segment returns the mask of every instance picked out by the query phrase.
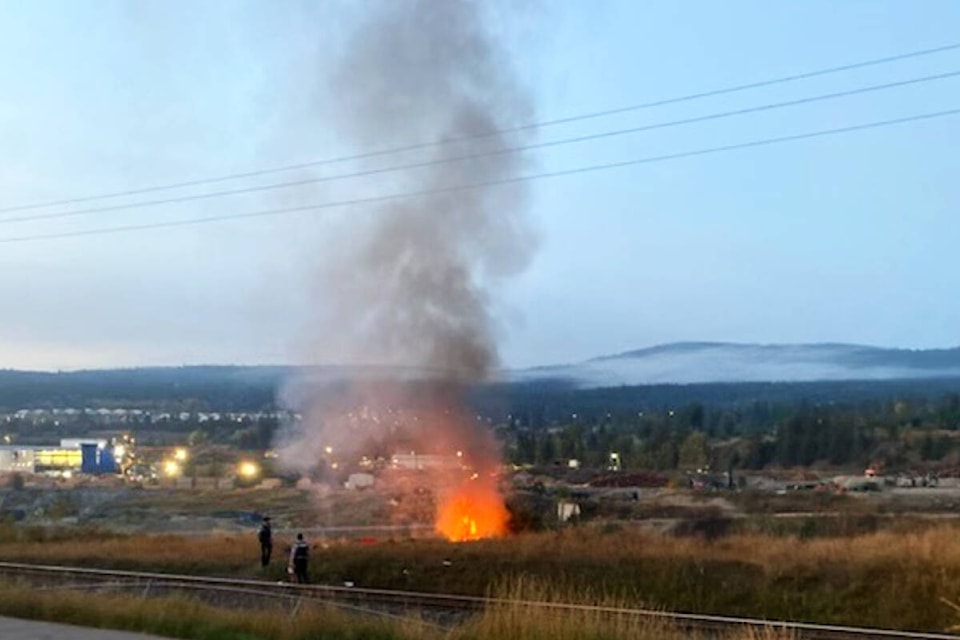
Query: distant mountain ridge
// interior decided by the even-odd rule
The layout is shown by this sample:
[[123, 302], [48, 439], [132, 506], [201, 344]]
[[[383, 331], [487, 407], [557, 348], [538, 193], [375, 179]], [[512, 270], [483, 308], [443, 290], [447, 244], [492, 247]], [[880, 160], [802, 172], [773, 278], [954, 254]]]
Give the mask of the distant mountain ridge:
[[[594, 358], [578, 363], [499, 371], [495, 383], [520, 390], [536, 384], [551, 389], [592, 389], [610, 387], [755, 383], [791, 383], [956, 380], [960, 386], [960, 348], [915, 350], [837, 343], [792, 344], [751, 344], [716, 342], [680, 342], [653, 346]], [[60, 406], [81, 406], [86, 399], [110, 398], [117, 402], [199, 397], [218, 398], [231, 405], [262, 408], [273, 404], [277, 392], [293, 379], [309, 385], [327, 385], [344, 382], [382, 378], [405, 381], [435, 378], [438, 372], [408, 367], [350, 366], [209, 366], [154, 367], [54, 372], [0, 370], [0, 408], [43, 403]]]
[[960, 348], [919, 350], [876, 347], [841, 343], [787, 344], [753, 344], [714, 342], [680, 342], [654, 346], [595, 358], [574, 364], [541, 367], [511, 372], [511, 378], [519, 380], [558, 379], [583, 388], [628, 385], [763, 382], [790, 382], [860, 380], [881, 380], [960, 377]]

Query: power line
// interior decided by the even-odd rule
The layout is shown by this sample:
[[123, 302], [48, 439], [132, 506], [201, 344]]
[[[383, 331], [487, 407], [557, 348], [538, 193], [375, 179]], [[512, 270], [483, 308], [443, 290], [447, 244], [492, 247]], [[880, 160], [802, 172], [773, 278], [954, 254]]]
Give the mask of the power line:
[[437, 195], [543, 179], [554, 178], [713, 154], [872, 129], [960, 114], [960, 108], [836, 128], [689, 151], [604, 164], [592, 165], [571, 169], [434, 189], [372, 197], [351, 199], [317, 204], [236, 214], [228, 214], [190, 219], [101, 228], [71, 232], [0, 238], [0, 244], [100, 235], [132, 231], [188, 226], [224, 221], [283, 215], [293, 213]]
[[960, 70], [943, 73], [797, 99], [641, 126], [601, 132], [580, 136], [468, 154], [433, 160], [277, 183], [197, 194], [45, 214], [0, 218], [0, 224], [16, 223], [77, 217], [93, 214], [201, 200], [227, 196], [253, 193], [314, 184], [342, 179], [371, 176], [398, 171], [422, 168], [506, 154], [583, 142], [709, 121], [856, 95], [951, 78], [960, 76]]
[[373, 151], [263, 169], [126, 190], [5, 207], [0, 209], [0, 213], [36, 209], [62, 205], [77, 204], [96, 200], [135, 195], [215, 183], [337, 163], [364, 159], [446, 145], [451, 143], [482, 139], [504, 134], [598, 118], [739, 92], [802, 80], [956, 50], [960, 48], [960, 42], [938, 47], [919, 50], [796, 74], [743, 84], [577, 115], [525, 124], [496, 130], [481, 134], [451, 138], [437, 141], [427, 141]]

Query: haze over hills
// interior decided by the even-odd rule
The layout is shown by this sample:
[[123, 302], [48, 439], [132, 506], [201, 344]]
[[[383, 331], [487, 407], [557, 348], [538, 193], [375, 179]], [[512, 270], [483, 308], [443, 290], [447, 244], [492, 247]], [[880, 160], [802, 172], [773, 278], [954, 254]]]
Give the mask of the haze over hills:
[[628, 385], [725, 383], [750, 382], [786, 382], [907, 379], [960, 377], [960, 348], [921, 350], [893, 349], [850, 344], [776, 344], [770, 345], [706, 342], [683, 342], [655, 346], [597, 358], [574, 364], [534, 368], [510, 372], [510, 379], [528, 381], [550, 379], [563, 380], [582, 388]]
[[[865, 380], [883, 380], [960, 377], [960, 347], [945, 349], [899, 349], [840, 343], [784, 344], [759, 344], [716, 342], [676, 342], [597, 357], [576, 363], [501, 370], [498, 378], [504, 382], [563, 381], [571, 385], [587, 388], [610, 386], [634, 385]], [[93, 369], [62, 372], [20, 371], [0, 368], [0, 384], [40, 382], [54, 378], [70, 378], [78, 382], [135, 380], [165, 384], [208, 382], [244, 384], [262, 384], [284, 379], [293, 374], [304, 374], [319, 381], [378, 378], [387, 376], [402, 379], [422, 379], [443, 373], [424, 368], [334, 365], [300, 366], [264, 365], [189, 365], [173, 367], [156, 366], [108, 369]]]
[[[514, 399], [533, 394], [621, 387], [646, 387], [646, 393], [678, 401], [711, 398], [717, 401], [739, 397], [769, 397], [773, 393], [824, 398], [844, 397], [854, 393], [867, 396], [888, 393], [895, 387], [921, 393], [960, 387], [960, 348], [924, 350], [893, 349], [849, 344], [825, 344], [767, 345], [684, 341], [590, 359], [579, 363], [502, 371], [492, 392], [496, 395], [507, 391]], [[90, 404], [124, 405], [202, 399], [208, 406], [258, 408], [273, 406], [282, 388], [286, 399], [298, 396], [298, 390], [325, 389], [334, 396], [341, 393], [347, 381], [386, 378], [411, 382], [432, 378], [436, 373], [424, 369], [365, 366], [185, 366], [60, 372], [35, 372], [0, 370], [0, 409], [16, 409], [26, 406], [83, 406]], [[285, 385], [292, 379], [300, 384]]]

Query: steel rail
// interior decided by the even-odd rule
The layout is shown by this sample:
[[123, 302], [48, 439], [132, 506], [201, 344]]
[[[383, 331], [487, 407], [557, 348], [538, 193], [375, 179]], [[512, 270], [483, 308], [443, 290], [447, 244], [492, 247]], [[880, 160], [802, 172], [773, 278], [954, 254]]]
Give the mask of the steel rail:
[[[194, 578], [175, 574], [137, 574], [135, 578], [130, 576], [130, 572], [118, 572], [124, 574], [116, 577], [122, 579], [118, 581], [69, 584], [60, 584], [49, 587], [37, 587], [36, 591], [70, 591], [125, 589], [170, 590], [196, 591], [206, 593], [212, 592], [240, 596], [254, 596], [296, 603], [307, 602], [317, 603], [363, 614], [399, 620], [406, 620], [407, 616], [372, 608], [359, 606], [317, 596], [311, 592], [300, 593], [277, 589], [277, 583], [262, 581], [229, 581], [253, 583], [254, 588], [224, 584], [220, 579], [183, 581], [183, 577]], [[31, 568], [23, 570], [14, 567], [13, 572], [22, 574], [33, 573], [33, 569], [43, 569], [42, 574], [51, 575], [49, 566], [25, 565]], [[69, 567], [57, 567], [70, 570], [65, 573], [105, 577], [99, 569], [92, 575], [89, 570]], [[417, 620], [418, 624], [446, 630], [444, 626], [433, 624], [424, 620]], [[0, 573], [9, 572], [6, 567], [0, 567]], [[61, 575], [66, 572], [57, 571], [56, 574]], [[15, 563], [0, 563], [6, 565]]]
[[335, 598], [413, 608], [435, 608], [465, 611], [474, 611], [500, 606], [536, 608], [564, 612], [584, 612], [648, 618], [690, 629], [714, 631], [736, 628], [766, 628], [792, 633], [802, 638], [821, 640], [872, 638], [895, 640], [960, 640], [960, 636], [935, 632], [909, 631], [781, 620], [582, 604], [536, 601], [437, 593], [324, 585], [307, 585], [238, 578], [210, 577], [161, 573], [5, 562], [0, 562], [0, 574], [93, 578], [134, 581], [141, 586], [149, 582], [158, 587], [209, 590], [230, 590], [269, 597], [303, 598], [327, 602]]

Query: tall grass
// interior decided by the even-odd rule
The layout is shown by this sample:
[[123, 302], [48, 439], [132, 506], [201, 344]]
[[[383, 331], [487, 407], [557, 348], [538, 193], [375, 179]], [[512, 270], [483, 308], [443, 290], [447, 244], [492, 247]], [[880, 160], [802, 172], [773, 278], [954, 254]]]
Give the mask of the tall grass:
[[305, 606], [294, 612], [278, 608], [263, 610], [240, 610], [219, 608], [185, 597], [162, 597], [145, 599], [124, 595], [95, 594], [64, 591], [46, 592], [0, 585], [0, 615], [57, 622], [91, 627], [129, 630], [191, 640], [311, 640], [323, 638], [331, 640], [363, 638], [390, 640], [411, 640], [430, 637], [432, 629], [415, 619], [401, 621], [353, 616], [333, 609]]
[[[483, 595], [500, 584], [530, 578], [554, 586], [563, 593], [581, 593], [587, 584], [599, 596], [634, 606], [651, 606], [665, 609], [896, 628], [941, 630], [954, 623], [951, 612], [940, 600], [960, 597], [960, 527], [941, 525], [913, 531], [889, 531], [833, 538], [809, 538], [743, 533], [709, 542], [696, 538], [676, 538], [628, 530], [603, 532], [584, 528], [457, 545], [437, 540], [398, 541], [369, 545], [345, 543], [315, 550], [310, 564], [313, 580], [328, 583], [354, 582], [358, 587], [377, 587]], [[22, 561], [204, 574], [239, 575], [281, 579], [285, 560], [281, 559], [265, 572], [259, 570], [257, 541], [251, 536], [136, 536], [107, 539], [50, 540], [42, 542], [0, 540], [0, 559]]]
[[[92, 530], [78, 532], [75, 537], [70, 537], [66, 529], [25, 529], [18, 536], [0, 533], [0, 558], [25, 562], [136, 569], [145, 568], [172, 572], [195, 573], [241, 573], [249, 570], [259, 556], [259, 548], [254, 535], [244, 536], [229, 535], [207, 536], [151, 535], [115, 535]], [[278, 553], [283, 551], [282, 544], [277, 544]]]
[[[379, 640], [697, 640], [702, 637], [660, 621], [587, 609], [563, 611], [509, 604], [494, 607], [466, 623], [445, 628], [413, 618], [399, 620], [362, 617], [320, 607], [305, 607], [294, 612], [280, 608], [256, 611], [222, 609], [181, 597], [168, 597], [145, 599], [128, 596], [65, 592], [38, 592], [0, 585], [0, 614], [101, 628], [123, 629], [192, 640]], [[584, 602], [617, 607], [614, 601], [561, 592], [531, 581], [519, 581], [498, 590], [498, 595], [507, 599], [543, 602]], [[729, 640], [790, 640], [794, 636], [769, 629], [742, 629], [721, 637]]]
[[[576, 591], [565, 590], [536, 580], [520, 579], [503, 583], [490, 594], [502, 602], [488, 609], [478, 618], [466, 624], [453, 635], [459, 640], [594, 640], [686, 640], [706, 637], [664, 621], [629, 613], [629, 609], [636, 607], [635, 603], [608, 596], [583, 587]], [[768, 628], [736, 629], [721, 637], [730, 640], [787, 640], [795, 636]], [[554, 603], [574, 606], [570, 608], [555, 608], [532, 606], [526, 603]]]

